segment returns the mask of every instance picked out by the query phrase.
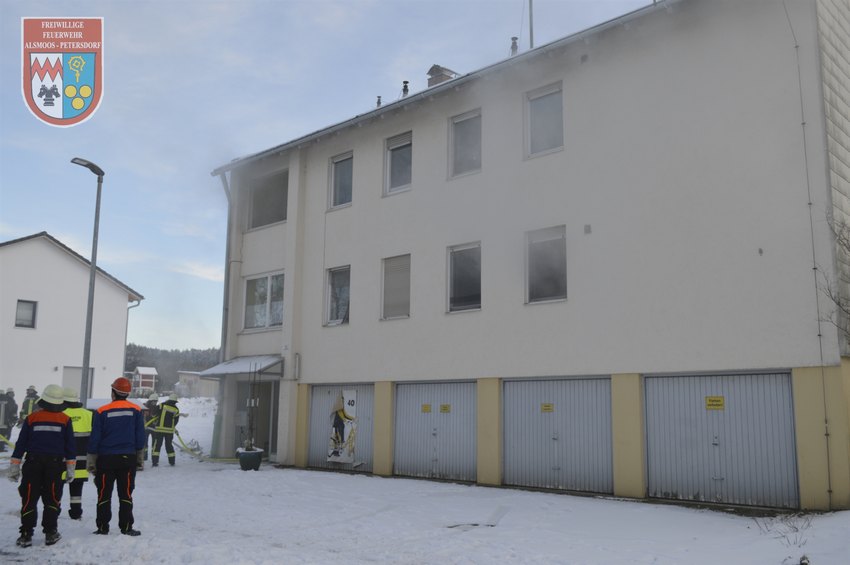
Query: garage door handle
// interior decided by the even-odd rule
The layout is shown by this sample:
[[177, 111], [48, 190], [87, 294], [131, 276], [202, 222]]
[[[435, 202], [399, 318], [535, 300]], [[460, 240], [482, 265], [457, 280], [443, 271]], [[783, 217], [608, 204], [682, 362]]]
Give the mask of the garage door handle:
[[712, 477], [712, 480], [721, 481], [725, 480], [725, 477]]

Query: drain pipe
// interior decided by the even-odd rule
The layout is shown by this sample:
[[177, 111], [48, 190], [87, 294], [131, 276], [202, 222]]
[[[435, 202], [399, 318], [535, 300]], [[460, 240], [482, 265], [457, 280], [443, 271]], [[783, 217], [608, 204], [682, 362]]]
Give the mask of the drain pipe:
[[135, 304], [127, 307], [128, 312], [125, 321], [125, 330], [124, 347], [122, 369], [122, 377], [127, 370], [126, 361], [126, 350], [128, 334], [129, 318], [129, 310], [139, 306], [141, 302], [141, 299], [135, 299]]
[[221, 339], [218, 363], [224, 362], [226, 354], [227, 338], [227, 334], [229, 322], [229, 299], [231, 256], [231, 238], [232, 216], [232, 196], [226, 175], [226, 172], [221, 172], [220, 178], [224, 192], [226, 196], [228, 205], [227, 212], [227, 221], [225, 263], [222, 316]]

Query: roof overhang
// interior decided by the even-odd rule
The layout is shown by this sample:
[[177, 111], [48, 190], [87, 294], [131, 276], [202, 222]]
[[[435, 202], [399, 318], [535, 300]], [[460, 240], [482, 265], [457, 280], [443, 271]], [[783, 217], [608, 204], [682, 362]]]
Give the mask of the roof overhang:
[[256, 356], [249, 356], [237, 357], [224, 362], [200, 372], [199, 375], [202, 378], [218, 378], [230, 375], [251, 374], [281, 374], [282, 359], [280, 355], [258, 355]]

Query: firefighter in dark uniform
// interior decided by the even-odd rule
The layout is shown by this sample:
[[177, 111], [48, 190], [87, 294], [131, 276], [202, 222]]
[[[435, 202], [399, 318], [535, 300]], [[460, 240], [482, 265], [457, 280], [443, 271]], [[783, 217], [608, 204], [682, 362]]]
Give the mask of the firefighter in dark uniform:
[[154, 392], [150, 394], [148, 401], [146, 401], [142, 409], [145, 425], [146, 437], [144, 451], [144, 460], [148, 460], [148, 444], [155, 441], [150, 439], [153, 435], [154, 425], [159, 416], [159, 409], [158, 404], [159, 396]]
[[94, 534], [108, 535], [112, 515], [111, 502], [113, 487], [117, 484], [119, 504], [118, 522], [121, 533], [125, 535], [136, 536], [142, 533], [132, 527], [134, 523], [132, 493], [134, 489], [136, 472], [143, 469], [143, 450], [145, 438], [144, 423], [140, 406], [126, 400], [131, 390], [131, 381], [121, 376], [112, 383], [112, 402], [101, 407], [95, 413], [88, 445], [87, 470], [94, 474], [97, 491], [97, 529]]
[[22, 403], [17, 426], [21, 427], [25, 418], [34, 412], [37, 408], [36, 404], [39, 399], [35, 387], [31, 385], [27, 388], [26, 395]]
[[8, 388], [5, 393], [0, 393], [0, 433], [3, 437], [0, 440], [0, 452], [5, 451], [7, 443], [12, 446], [9, 439], [13, 427], [17, 421], [18, 407], [14, 397], [14, 389]]
[[88, 472], [86, 468], [88, 442], [92, 427], [93, 412], [81, 406], [79, 395], [74, 388], [64, 388], [64, 394], [65, 408], [64, 412], [71, 420], [75, 438], [76, 455], [76, 465], [71, 482], [67, 480], [67, 473], [63, 473], [62, 479], [69, 483], [69, 500], [70, 504], [69, 517], [75, 520], [80, 520], [83, 512], [82, 507], [82, 489], [88, 478]]
[[176, 456], [173, 445], [173, 438], [179, 419], [179, 410], [176, 405], [177, 403], [177, 394], [171, 394], [167, 400], [159, 406], [159, 415], [155, 423], [154, 442], [154, 447], [152, 453], [152, 467], [158, 466], [159, 456], [163, 441], [165, 442], [167, 456], [170, 465], [174, 467]]
[[[16, 542], [17, 546], [28, 547], [32, 544], [32, 535], [38, 520], [38, 499], [42, 499], [43, 513], [41, 523], [47, 545], [54, 545], [61, 537], [57, 529], [62, 490], [61, 477], [63, 469], [72, 474], [76, 464], [73, 428], [69, 417], [62, 412], [64, 405], [63, 389], [57, 385], [48, 385], [38, 403], [38, 409], [25, 419], [10, 461], [9, 478], [15, 483], [22, 475], [22, 480], [18, 490], [22, 501], [20, 535]], [[25, 452], [26, 458], [22, 467], [21, 460]]]

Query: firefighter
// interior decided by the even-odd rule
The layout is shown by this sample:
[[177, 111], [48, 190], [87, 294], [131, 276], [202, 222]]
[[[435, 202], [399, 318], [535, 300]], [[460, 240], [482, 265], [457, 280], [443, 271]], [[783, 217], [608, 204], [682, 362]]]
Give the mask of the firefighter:
[[38, 409], [37, 403], [38, 399], [38, 395], [35, 386], [31, 385], [27, 388], [25, 399], [22, 402], [21, 409], [16, 427], [21, 427], [25, 419], [36, 410]]
[[6, 444], [13, 445], [9, 442], [11, 431], [17, 420], [18, 407], [14, 399], [14, 389], [8, 388], [5, 393], [0, 393], [0, 436], [4, 436], [0, 440], [0, 452], [6, 451]]
[[87, 469], [90, 473], [95, 473], [95, 482], [97, 490], [97, 529], [93, 534], [108, 535], [112, 515], [111, 502], [113, 487], [117, 485], [119, 504], [118, 524], [122, 535], [137, 536], [141, 533], [133, 528], [134, 523], [132, 495], [135, 485], [136, 472], [143, 469], [143, 450], [145, 438], [144, 423], [140, 407], [126, 399], [131, 391], [131, 382], [122, 376], [112, 382], [112, 402], [101, 407], [95, 412], [88, 446]]
[[74, 388], [64, 388], [64, 394], [65, 408], [64, 412], [71, 420], [75, 438], [76, 455], [76, 465], [71, 482], [67, 480], [66, 472], [62, 477], [69, 484], [69, 518], [76, 520], [80, 520], [83, 512], [82, 507], [82, 492], [84, 484], [88, 479], [88, 472], [86, 468], [88, 442], [92, 427], [93, 412], [81, 406], [79, 395]]
[[158, 466], [159, 456], [163, 441], [165, 442], [167, 456], [170, 465], [174, 467], [176, 456], [173, 445], [173, 438], [179, 419], [179, 410], [176, 405], [177, 403], [177, 395], [172, 393], [165, 402], [159, 406], [158, 418], [155, 423], [154, 444], [151, 460], [152, 460], [152, 467]]
[[[35, 411], [24, 420], [10, 462], [9, 477], [14, 483], [22, 476], [21, 484], [18, 489], [22, 502], [20, 514], [21, 519], [20, 536], [15, 543], [21, 547], [29, 547], [32, 543], [32, 535], [38, 520], [38, 500], [42, 499], [43, 511], [41, 524], [45, 537], [45, 545], [52, 545], [61, 539], [57, 527], [62, 491], [61, 478], [63, 467], [72, 479], [76, 461], [73, 428], [69, 417], [63, 413], [64, 397], [62, 388], [57, 385], [48, 385], [38, 403], [39, 410]], [[22, 470], [21, 459], [25, 452], [26, 456]]]
[[142, 409], [143, 415], [145, 422], [145, 427], [146, 435], [144, 451], [144, 460], [147, 461], [148, 457], [148, 444], [156, 441], [149, 439], [153, 436], [154, 428], [154, 424], [159, 415], [158, 401], [160, 397], [154, 392], [150, 394], [148, 401], [144, 405]]

